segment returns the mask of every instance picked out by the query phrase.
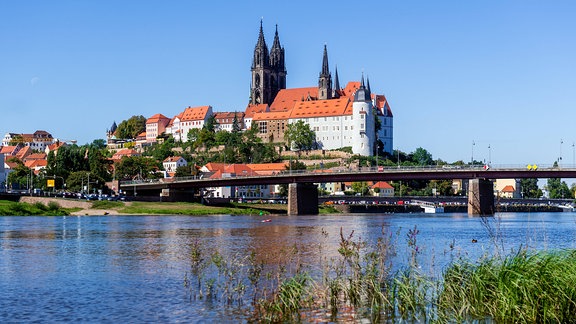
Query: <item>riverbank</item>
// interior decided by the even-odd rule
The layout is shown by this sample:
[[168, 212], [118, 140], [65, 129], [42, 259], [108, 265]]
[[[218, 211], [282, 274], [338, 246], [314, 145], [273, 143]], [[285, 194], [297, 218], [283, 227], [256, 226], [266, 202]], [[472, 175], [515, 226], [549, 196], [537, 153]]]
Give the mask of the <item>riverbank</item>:
[[[83, 216], [106, 215], [247, 215], [287, 215], [287, 204], [231, 203], [215, 206], [208, 206], [197, 203], [173, 202], [133, 202], [111, 201], [91, 201], [72, 199], [22, 196], [20, 200], [21, 206], [11, 205], [17, 202], [7, 202], [5, 208], [0, 211], [1, 215], [68, 215]], [[320, 205], [320, 214], [334, 214], [377, 213], [381, 214], [404, 213], [419, 213], [423, 212], [419, 206], [413, 205], [397, 205], [352, 204], [348, 205]], [[501, 206], [496, 206], [497, 212], [562, 212], [560, 208], [550, 205], [509, 205]], [[449, 205], [444, 207], [446, 213], [467, 213], [467, 206], [461, 205]]]
[[[227, 215], [269, 215], [273, 214], [278, 215], [287, 214], [287, 206], [280, 204], [242, 204], [236, 203], [228, 205], [218, 206], [208, 206], [197, 203], [192, 203], [176, 202], [172, 203], [166, 202], [133, 202], [111, 201], [91, 201], [72, 199], [22, 196], [19, 202], [25, 204], [32, 206], [37, 206], [40, 204], [46, 206], [50, 206], [54, 209], [58, 207], [69, 215], [82, 216], [107, 215]], [[17, 208], [16, 211], [25, 211], [25, 209]]]

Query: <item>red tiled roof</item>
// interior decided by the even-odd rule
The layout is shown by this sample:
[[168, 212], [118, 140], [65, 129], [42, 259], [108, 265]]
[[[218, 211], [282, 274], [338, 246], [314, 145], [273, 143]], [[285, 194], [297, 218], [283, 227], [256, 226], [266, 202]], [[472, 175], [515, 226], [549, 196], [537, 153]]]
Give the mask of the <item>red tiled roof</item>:
[[395, 188], [388, 183], [383, 181], [380, 181], [376, 183], [371, 187], [373, 188], [388, 189], [392, 189]]
[[202, 106], [198, 107], [194, 107], [194, 108], [190, 107], [186, 108], [182, 114], [181, 120], [184, 121], [194, 121], [203, 120], [205, 119], [208, 112], [208, 110], [210, 106]]
[[291, 112], [289, 111], [279, 111], [275, 112], [268, 112], [258, 113], [254, 114], [253, 121], [272, 120], [288, 120], [290, 117]]
[[275, 98], [274, 102], [270, 105], [270, 111], [288, 111], [292, 109], [297, 102], [304, 101], [309, 97], [313, 99], [317, 98], [318, 91], [318, 87], [308, 87], [306, 88], [300, 88], [284, 89], [280, 90]]
[[32, 150], [29, 146], [25, 146], [16, 154], [16, 158], [17, 157], [22, 160], [28, 156], [28, 155], [32, 154]]
[[171, 157], [167, 157], [163, 162], [175, 162], [179, 160], [180, 158], [181, 160], [181, 156], [175, 156]]
[[213, 162], [206, 164], [204, 167], [210, 171], [211, 172], [213, 172], [219, 170], [223, 171], [225, 167], [225, 164], [223, 163], [216, 163]]
[[269, 108], [267, 104], [259, 104], [257, 105], [248, 105], [245, 112], [244, 118], [252, 118], [256, 112], [257, 113], [269, 111]]
[[344, 98], [336, 99], [322, 100], [298, 102], [292, 111], [290, 118], [299, 118], [322, 117], [334, 116], [351, 115], [352, 113], [352, 109], [349, 98], [345, 97]]
[[0, 153], [3, 154], [10, 155], [14, 155], [14, 152], [19, 148], [16, 146], [0, 146]]
[[157, 122], [164, 121], [170, 121], [170, 118], [167, 117], [161, 114], [156, 114], [151, 117], [147, 119], [146, 124], [159, 123]]
[[513, 186], [512, 185], [508, 185], [506, 186], [500, 191], [505, 192], [513, 192], [511, 193], [515, 192], [515, 190]]

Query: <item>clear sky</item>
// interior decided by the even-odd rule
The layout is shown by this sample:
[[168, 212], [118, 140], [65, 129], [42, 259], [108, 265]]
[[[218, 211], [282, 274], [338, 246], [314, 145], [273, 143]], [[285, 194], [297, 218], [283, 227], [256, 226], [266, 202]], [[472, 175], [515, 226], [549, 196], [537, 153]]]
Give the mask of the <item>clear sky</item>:
[[157, 113], [172, 117], [188, 106], [211, 105], [215, 111], [244, 111], [248, 102], [252, 56], [262, 18], [267, 45], [271, 46], [277, 23], [281, 44], [285, 47], [288, 88], [315, 86], [321, 69], [323, 46], [327, 44], [331, 72], [337, 65], [341, 84], [359, 80], [363, 72], [369, 78], [372, 91], [386, 95], [394, 114], [394, 147], [408, 153], [422, 146], [436, 157], [450, 162], [471, 159], [490, 161], [494, 164], [551, 164], [562, 155], [565, 166], [574, 164], [576, 102], [576, 1], [491, 1], [295, 1], [152, 1], [0, 0], [0, 132], [31, 133], [38, 129], [45, 130], [64, 140], [76, 139], [81, 145], [103, 137], [114, 120], [118, 123], [134, 115], [150, 116]]

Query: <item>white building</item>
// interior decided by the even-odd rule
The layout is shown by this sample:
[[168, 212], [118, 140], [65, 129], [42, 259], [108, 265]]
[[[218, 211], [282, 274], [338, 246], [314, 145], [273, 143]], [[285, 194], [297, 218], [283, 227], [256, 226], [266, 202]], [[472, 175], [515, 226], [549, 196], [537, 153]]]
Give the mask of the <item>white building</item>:
[[178, 167], [186, 166], [187, 165], [187, 161], [183, 158], [180, 156], [174, 156], [172, 157], [167, 157], [163, 162], [163, 166], [165, 171], [169, 173], [174, 173]]
[[173, 118], [166, 128], [166, 134], [172, 134], [175, 140], [184, 142], [188, 142], [188, 134], [191, 129], [202, 129], [207, 121], [213, 114], [212, 107], [210, 106], [203, 106], [199, 107], [188, 107], [181, 113]]

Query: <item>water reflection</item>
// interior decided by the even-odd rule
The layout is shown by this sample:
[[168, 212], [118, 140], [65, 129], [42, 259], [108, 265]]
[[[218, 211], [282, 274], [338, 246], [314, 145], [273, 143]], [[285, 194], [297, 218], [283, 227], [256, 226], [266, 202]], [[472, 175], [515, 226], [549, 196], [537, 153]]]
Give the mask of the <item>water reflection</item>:
[[440, 274], [445, 265], [460, 256], [475, 259], [484, 255], [511, 251], [523, 247], [538, 249], [553, 248], [575, 248], [576, 214], [558, 213], [512, 213], [501, 214], [485, 223], [464, 214], [435, 214], [273, 217], [271, 222], [264, 224], [259, 216], [221, 216], [199, 217], [176, 216], [0, 217], [0, 321], [112, 321], [125, 320], [141, 322], [158, 321], [162, 322], [231, 319], [235, 316], [219, 306], [191, 302], [182, 285], [184, 274], [190, 270], [190, 252], [195, 243], [230, 256], [256, 251], [261, 260], [272, 263], [276, 262], [294, 246], [302, 253], [304, 263], [311, 268], [319, 267], [319, 260], [337, 256], [341, 228], [345, 237], [353, 232], [358, 240], [374, 243], [384, 233], [392, 239], [397, 254], [393, 260], [394, 267], [400, 268], [409, 261], [406, 233], [415, 226], [420, 230], [417, 240], [421, 268], [432, 274]]

